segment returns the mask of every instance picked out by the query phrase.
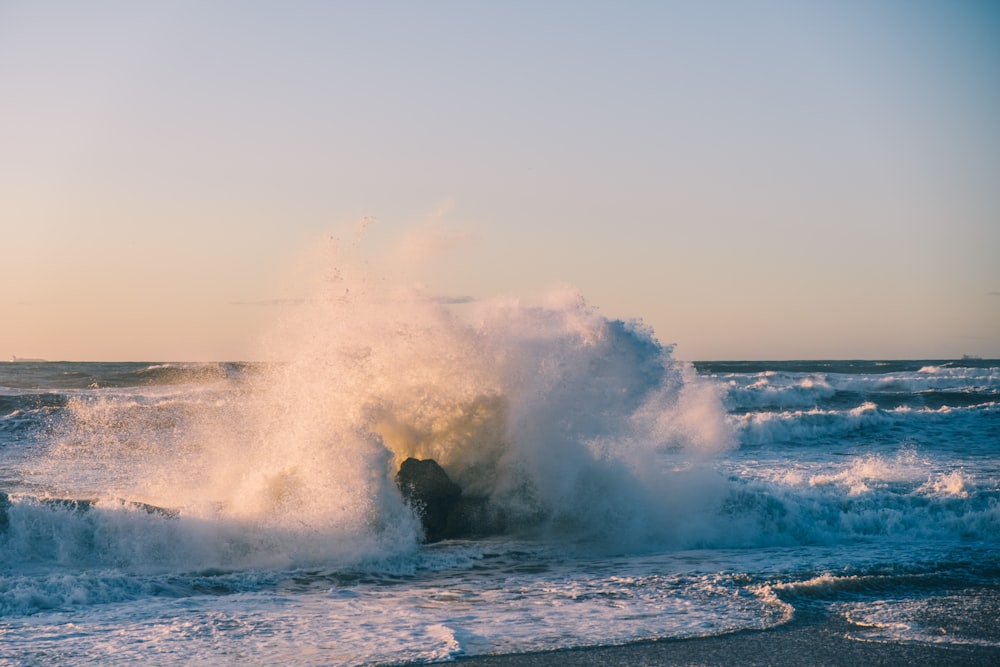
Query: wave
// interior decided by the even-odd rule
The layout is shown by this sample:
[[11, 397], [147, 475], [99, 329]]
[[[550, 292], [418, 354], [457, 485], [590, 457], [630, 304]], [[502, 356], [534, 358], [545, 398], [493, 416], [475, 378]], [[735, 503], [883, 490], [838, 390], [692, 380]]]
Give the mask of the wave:
[[[646, 541], [626, 540], [621, 528], [635, 522], [634, 516], [599, 513], [593, 516], [616, 541], [593, 543], [594, 530], [583, 532], [591, 540], [580, 542], [580, 526], [562, 527], [558, 543], [552, 541], [553, 533], [539, 543], [572, 550], [597, 548], [617, 553], [654, 548], [703, 549], [853, 544], [873, 541], [900, 541], [909, 551], [918, 540], [946, 544], [995, 544], [1000, 531], [1000, 494], [991, 479], [981, 479], [960, 469], [941, 472], [910, 450], [892, 457], [873, 455], [858, 457], [830, 473], [789, 474], [769, 480], [744, 475], [737, 479], [691, 470], [668, 480], [674, 482], [671, 511], [682, 508], [686, 515], [662, 514], [658, 525], [647, 521]], [[275, 509], [275, 516], [239, 515], [228, 508], [190, 506], [166, 509], [115, 499], [76, 501], [15, 495], [0, 506], [0, 543], [7, 570], [28, 572], [40, 567], [66, 575], [105, 569], [126, 575], [209, 571], [232, 574], [235, 581], [242, 581], [240, 572], [272, 572], [272, 578], [289, 569], [319, 567], [335, 571], [412, 573], [428, 555], [418, 549], [419, 525], [398, 499], [385, 497], [380, 506], [370, 502], [359, 522], [353, 511], [336, 511], [337, 519], [355, 519], [355, 523], [324, 522], [297, 509], [294, 515]], [[491, 548], [489, 540], [479, 545], [439, 553], [451, 569], [473, 548], [473, 561]], [[546, 529], [561, 530], [553, 521]]]
[[758, 412], [730, 415], [729, 419], [743, 445], [787, 443], [811, 444], [822, 440], [837, 441], [847, 435], [868, 434], [876, 441], [880, 435], [892, 435], [893, 429], [903, 426], [916, 433], [934, 426], [954, 425], [957, 420], [966, 419], [975, 421], [983, 417], [997, 414], [1000, 409], [1000, 403], [991, 401], [956, 407], [944, 406], [936, 408], [924, 407], [915, 409], [907, 405], [883, 410], [871, 401], [845, 410], [830, 410], [815, 408], [808, 410], [788, 410], [773, 412]]
[[836, 395], [837, 390], [825, 376], [817, 375], [794, 376], [780, 375], [773, 372], [767, 372], [728, 381], [729, 389], [726, 399], [727, 405], [731, 410], [745, 410], [769, 407], [804, 407], [813, 406]]
[[795, 408], [839, 408], [866, 402], [876, 403], [880, 407], [893, 407], [907, 405], [914, 407], [931, 406], [935, 407], [968, 405], [997, 399], [1000, 395], [1000, 374], [996, 368], [955, 368], [947, 367], [933, 373], [919, 372], [869, 374], [819, 373], [794, 373], [771, 371], [747, 374], [732, 374], [714, 377], [728, 386], [726, 405], [730, 411], [737, 413], [769, 409], [776, 410]]
[[723, 531], [711, 547], [722, 546], [728, 539], [730, 546], [827, 545], [876, 540], [900, 540], [911, 543], [916, 540], [948, 543], [983, 540], [993, 543], [1000, 532], [1000, 494], [988, 483], [977, 483], [973, 477], [958, 470], [934, 473], [906, 452], [892, 459], [876, 456], [860, 457], [842, 470], [830, 474], [786, 475], [782, 480], [771, 482], [758, 481], [733, 489], [725, 504], [723, 513], [713, 522]]
[[394, 533], [386, 527], [379, 531], [372, 531], [366, 540], [357, 540], [355, 535], [322, 534], [306, 534], [290, 525], [262, 530], [252, 522], [241, 522], [219, 515], [211, 516], [113, 499], [77, 500], [16, 496], [0, 497], [0, 539], [7, 564], [42, 564], [75, 570], [114, 568], [124, 572], [186, 572], [213, 568], [222, 570], [275, 569], [319, 563], [342, 565], [381, 559], [413, 549], [395, 547], [412, 543], [412, 535], [403, 530]]
[[[372, 290], [347, 299], [314, 299], [275, 331], [270, 357], [284, 361], [253, 366], [149, 364], [80, 369], [110, 386], [66, 391], [65, 403], [47, 423], [31, 473], [56, 497], [97, 499], [97, 507], [120, 497], [181, 510], [180, 524], [156, 524], [155, 530], [184, 544], [182, 531], [205, 525], [225, 536], [234, 525], [256, 540], [275, 545], [274, 559], [305, 564], [321, 552], [333, 562], [360, 557], [354, 545], [372, 544], [363, 554], [391, 553], [420, 544], [420, 526], [392, 479], [401, 462], [409, 457], [435, 459], [467, 495], [483, 499], [504, 516], [510, 532], [534, 538], [600, 543], [626, 549], [652, 541], [673, 541], [688, 528], [690, 508], [712, 503], [722, 490], [698, 467], [735, 445], [717, 386], [702, 380], [690, 365], [676, 360], [643, 323], [605, 319], [574, 293], [561, 293], [538, 305], [503, 299], [463, 305], [462, 316], [429, 295], [415, 290]], [[78, 518], [18, 504], [11, 512], [67, 522], [66, 535], [79, 522], [147, 520], [103, 511]], [[146, 556], [122, 545], [118, 561], [140, 567]], [[192, 562], [216, 566], [217, 556], [192, 548]], [[661, 454], [678, 463], [664, 471], [656, 461]], [[147, 564], [167, 567], [153, 557]]]
[[[324, 304], [286, 328], [279, 340], [293, 344], [296, 360], [280, 367], [264, 389], [263, 435], [249, 446], [240, 441], [240, 459], [235, 462], [227, 446], [206, 453], [217, 476], [204, 485], [228, 496], [227, 505], [253, 512], [294, 507], [297, 514], [323, 515], [327, 507], [314, 507], [316, 498], [332, 499], [347, 492], [374, 498], [379, 512], [400, 499], [385, 482], [405, 458], [435, 459], [466, 493], [487, 499], [517, 532], [625, 542], [670, 525], [676, 510], [665, 498], [674, 482], [654, 472], [656, 451], [670, 448], [696, 460], [733, 446], [718, 395], [686, 365], [674, 360], [641, 323], [605, 320], [574, 294], [537, 306], [504, 299], [476, 304], [462, 319], [427, 295], [409, 293], [379, 294], [375, 299]], [[319, 329], [327, 333], [320, 339], [311, 334]]]

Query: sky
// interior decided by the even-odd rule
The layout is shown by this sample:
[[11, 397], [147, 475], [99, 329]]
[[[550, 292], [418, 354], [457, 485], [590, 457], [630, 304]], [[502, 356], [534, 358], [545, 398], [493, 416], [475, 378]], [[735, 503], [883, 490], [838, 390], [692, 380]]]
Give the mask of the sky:
[[[913, 358], [1000, 357], [1000, 4], [963, 0], [628, 2], [226, 2], [0, 1], [0, 358], [191, 361], [247, 359], [284, 304], [303, 297], [295, 269], [316, 245], [368, 221], [364, 251], [442, 298], [535, 298], [553, 286], [571, 285], [607, 318], [642, 319], [683, 359]], [[430, 261], [392, 264], [405, 243], [425, 246]]]

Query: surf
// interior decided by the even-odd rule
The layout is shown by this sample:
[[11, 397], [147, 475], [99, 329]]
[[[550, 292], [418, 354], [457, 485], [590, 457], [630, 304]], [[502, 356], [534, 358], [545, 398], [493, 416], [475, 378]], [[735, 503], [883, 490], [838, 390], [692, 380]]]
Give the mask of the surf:
[[[99, 378], [71, 369], [32, 471], [44, 490], [25, 479], [25, 501], [15, 497], [5, 538], [28, 560], [32, 535], [27, 516], [76, 527], [83, 543], [121, 523], [149, 520], [151, 535], [174, 535], [178, 555], [154, 557], [122, 548], [112, 560], [125, 568], [150, 566], [231, 567], [336, 565], [383, 561], [413, 553], [426, 536], [418, 510], [396, 486], [395, 475], [406, 458], [434, 459], [466, 495], [480, 499], [503, 518], [504, 533], [535, 540], [598, 545], [614, 550], [641, 549], [653, 544], [680, 543], [725, 490], [717, 475], [703, 464], [736, 445], [717, 386], [701, 380], [690, 364], [676, 360], [645, 323], [605, 318], [576, 291], [560, 288], [531, 303], [504, 296], [455, 305], [415, 285], [385, 280], [348, 261], [325, 269], [314, 295], [299, 300], [261, 343], [261, 357], [272, 361], [255, 364], [118, 364]], [[95, 508], [84, 515], [27, 499], [44, 496], [85, 500]], [[119, 500], [177, 511], [176, 521], [128, 510]]]

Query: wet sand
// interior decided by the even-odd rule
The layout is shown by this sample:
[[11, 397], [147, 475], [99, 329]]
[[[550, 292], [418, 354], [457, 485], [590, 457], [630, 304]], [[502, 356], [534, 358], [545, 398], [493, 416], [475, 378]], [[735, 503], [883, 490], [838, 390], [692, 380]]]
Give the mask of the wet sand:
[[828, 625], [816, 624], [701, 638], [639, 642], [618, 646], [506, 655], [459, 658], [456, 662], [463, 667], [640, 666], [699, 665], [753, 665], [786, 666], [819, 665], [860, 667], [869, 665], [990, 666], [1000, 665], [1000, 647], [953, 644], [929, 644], [864, 641], [848, 638], [842, 630]]

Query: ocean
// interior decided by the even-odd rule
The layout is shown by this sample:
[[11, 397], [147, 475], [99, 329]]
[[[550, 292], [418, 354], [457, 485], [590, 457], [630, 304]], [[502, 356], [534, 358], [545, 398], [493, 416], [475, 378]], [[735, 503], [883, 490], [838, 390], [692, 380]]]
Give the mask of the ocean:
[[[843, 636], [856, 641], [1000, 647], [1000, 360], [684, 362], [640, 323], [608, 320], [580, 302], [530, 308], [511, 301], [481, 305], [462, 315], [429, 299], [418, 306], [338, 308], [329, 325], [299, 337], [295, 354], [270, 363], [0, 362], [0, 664], [333, 665], [432, 663], [481, 656], [763, 631], [822, 618], [835, 620]], [[487, 530], [425, 543], [419, 506], [405, 502], [393, 476], [407, 457], [433, 460], [494, 519]]]

